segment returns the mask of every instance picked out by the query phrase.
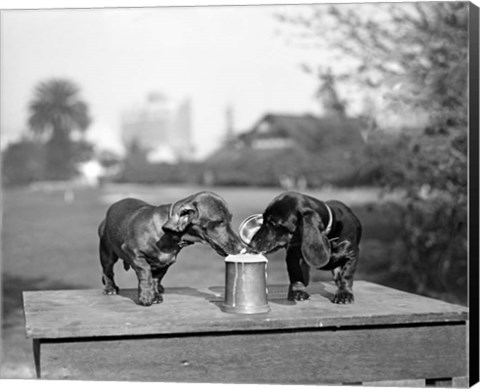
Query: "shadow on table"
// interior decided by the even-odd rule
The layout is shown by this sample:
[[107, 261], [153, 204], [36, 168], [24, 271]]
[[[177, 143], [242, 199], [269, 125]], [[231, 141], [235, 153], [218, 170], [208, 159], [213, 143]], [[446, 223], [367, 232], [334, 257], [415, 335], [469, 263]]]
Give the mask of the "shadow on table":
[[[165, 289], [164, 296], [175, 294], [189, 296], [196, 298], [203, 298], [211, 303], [220, 307], [224, 300], [224, 286], [212, 286], [207, 289], [202, 287], [198, 289], [190, 287], [170, 287]], [[302, 302], [289, 301], [287, 298], [288, 289], [288, 285], [277, 285], [268, 285], [268, 302], [274, 304], [292, 306]], [[316, 283], [307, 288], [307, 290], [311, 295], [318, 294], [331, 301], [333, 300], [334, 294], [327, 290], [324, 283]], [[121, 296], [132, 300], [135, 304], [139, 304], [137, 289], [120, 289], [119, 294]]]
[[[183, 287], [179, 288], [173, 287], [165, 288], [165, 292], [161, 295], [167, 296], [172, 294], [183, 295], [200, 298], [204, 298], [208, 301], [223, 301], [223, 287], [222, 290], [222, 294], [220, 295], [214, 291], [210, 292], [208, 290], [191, 288], [192, 287]], [[119, 294], [121, 296], [132, 300], [135, 304], [139, 305], [138, 294], [138, 289], [120, 289]]]
[[[280, 284], [273, 284], [267, 285], [268, 295], [268, 302], [273, 304], [286, 305], [288, 306], [297, 304], [297, 302], [288, 300], [287, 298], [288, 290], [288, 285]], [[327, 290], [324, 283], [316, 283], [307, 288], [307, 290], [311, 295], [318, 294], [327, 299], [332, 301], [334, 297], [334, 293]], [[217, 287], [210, 287], [209, 289], [214, 293], [219, 296], [215, 301], [223, 301], [224, 297], [224, 287], [215, 286]]]

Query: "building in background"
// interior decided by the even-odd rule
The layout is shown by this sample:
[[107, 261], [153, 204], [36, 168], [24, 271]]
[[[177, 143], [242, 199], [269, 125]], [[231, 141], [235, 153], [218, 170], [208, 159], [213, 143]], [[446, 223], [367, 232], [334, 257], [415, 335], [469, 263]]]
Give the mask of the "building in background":
[[209, 182], [226, 185], [280, 185], [286, 189], [294, 189], [303, 190], [307, 187], [319, 187], [329, 185], [343, 185], [347, 182], [354, 184], [360, 184], [359, 180], [363, 178], [367, 167], [366, 144], [362, 134], [362, 129], [365, 125], [363, 119], [346, 117], [341, 115], [316, 116], [311, 114], [284, 114], [266, 113], [247, 131], [240, 133], [226, 142], [206, 159], [204, 164], [209, 173]]
[[147, 97], [143, 104], [122, 113], [122, 140], [127, 150], [134, 145], [146, 151], [148, 162], [165, 162], [174, 163], [193, 159], [194, 148], [192, 141], [191, 116], [191, 104], [189, 98], [178, 103], [166, 98], [162, 93], [152, 92]]

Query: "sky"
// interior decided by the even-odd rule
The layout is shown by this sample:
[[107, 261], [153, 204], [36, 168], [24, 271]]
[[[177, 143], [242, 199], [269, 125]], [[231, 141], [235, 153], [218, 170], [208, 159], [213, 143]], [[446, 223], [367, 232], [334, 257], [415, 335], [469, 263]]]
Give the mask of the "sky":
[[[27, 132], [28, 104], [38, 83], [53, 78], [64, 78], [74, 81], [81, 89], [81, 98], [88, 103], [93, 121], [86, 136], [100, 148], [120, 152], [123, 148], [121, 140], [121, 113], [140, 105], [150, 92], [160, 92], [175, 102], [190, 98], [192, 113], [192, 134], [197, 158], [202, 158], [218, 148], [226, 133], [228, 107], [232, 108], [234, 130], [238, 133], [250, 129], [265, 113], [321, 114], [321, 107], [314, 97], [318, 87], [318, 80], [301, 70], [301, 64], [328, 63], [336, 70], [341, 66], [351, 66], [345, 61], [334, 57], [332, 53], [309, 49], [292, 43], [292, 28], [274, 19], [274, 13], [295, 14], [303, 12], [309, 4], [285, 5], [290, 0], [270, 0], [281, 5], [249, 5], [247, 0], [136, 0], [34, 0], [0, 0], [0, 8], [11, 8], [0, 15], [0, 117], [2, 147]], [[364, 91], [340, 89], [340, 98], [348, 98], [350, 113], [359, 113]], [[210, 4], [214, 6], [167, 7], [158, 5], [172, 4], [185, 6], [199, 3]], [[326, 27], [323, 38], [327, 39], [330, 30]], [[398, 114], [400, 122], [404, 120], [404, 114]], [[380, 108], [379, 113], [390, 117]], [[65, 5], [75, 8], [58, 8]], [[39, 6], [48, 8], [31, 9]]]
[[28, 105], [38, 82], [52, 78], [68, 78], [80, 86], [82, 99], [88, 103], [93, 121], [86, 136], [100, 147], [121, 151], [120, 123], [121, 113], [141, 103], [149, 92], [159, 91], [174, 100], [191, 99], [193, 140], [199, 157], [205, 156], [219, 146], [226, 129], [226, 108], [232, 106], [235, 132], [248, 130], [264, 113], [317, 113], [319, 106], [314, 98], [318, 85], [314, 77], [301, 71], [300, 65], [311, 53], [290, 44], [284, 27], [273, 16], [274, 12], [291, 12], [303, 6], [256, 6], [195, 7], [185, 8], [166, 7], [146, 8], [71, 9], [11, 10], [1, 13], [1, 118], [2, 146], [27, 131]]

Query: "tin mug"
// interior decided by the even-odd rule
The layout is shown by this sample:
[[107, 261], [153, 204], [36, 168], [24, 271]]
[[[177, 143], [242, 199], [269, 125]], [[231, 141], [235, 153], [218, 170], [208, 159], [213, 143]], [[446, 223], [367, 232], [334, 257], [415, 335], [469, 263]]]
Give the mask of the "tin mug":
[[260, 254], [241, 254], [237, 255], [230, 255], [225, 258], [226, 267], [225, 286], [225, 299], [221, 308], [224, 312], [246, 314], [253, 314], [269, 312], [270, 310], [267, 297], [268, 293], [266, 283], [266, 272], [267, 258]]

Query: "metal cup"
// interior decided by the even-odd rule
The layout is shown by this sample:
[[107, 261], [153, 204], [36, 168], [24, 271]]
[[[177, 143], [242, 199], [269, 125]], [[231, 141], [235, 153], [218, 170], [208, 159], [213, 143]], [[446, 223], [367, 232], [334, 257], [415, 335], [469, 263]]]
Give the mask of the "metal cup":
[[267, 299], [266, 272], [267, 258], [259, 254], [241, 254], [227, 256], [225, 260], [226, 265], [225, 300], [221, 308], [223, 312], [245, 314], [251, 314], [264, 313], [270, 311]]
[[261, 227], [263, 223], [263, 214], [253, 214], [245, 219], [240, 225], [239, 230], [239, 234], [241, 239], [245, 244], [249, 245], [252, 239], [255, 234]]

